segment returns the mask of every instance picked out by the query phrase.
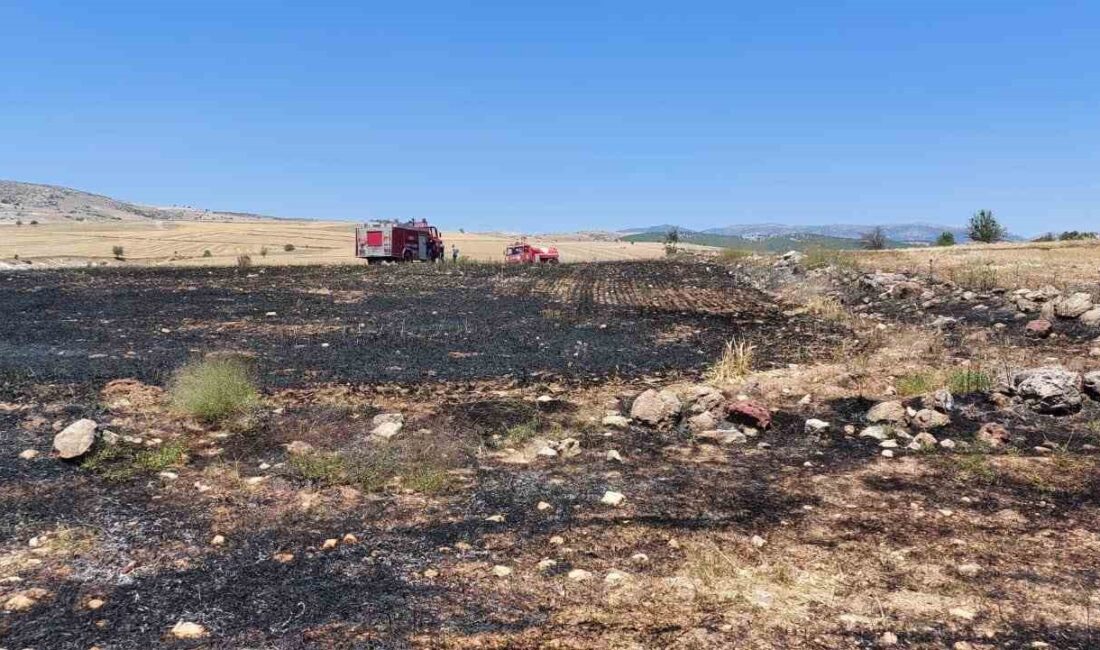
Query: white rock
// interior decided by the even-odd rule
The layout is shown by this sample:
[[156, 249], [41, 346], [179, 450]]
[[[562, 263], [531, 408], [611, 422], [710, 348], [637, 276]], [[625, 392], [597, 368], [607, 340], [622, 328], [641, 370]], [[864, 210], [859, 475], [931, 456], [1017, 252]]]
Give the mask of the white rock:
[[753, 535], [750, 540], [752, 545], [757, 548], [761, 548], [766, 545], [766, 540], [758, 535]]
[[178, 639], [197, 639], [204, 638], [209, 634], [204, 626], [193, 622], [179, 621], [172, 627], [170, 632], [172, 636]]
[[611, 570], [605, 575], [604, 582], [608, 584], [617, 584], [629, 580], [631, 576], [624, 572], [617, 570]]
[[39, 455], [38, 451], [34, 449], [26, 449], [19, 454], [19, 458], [25, 460], [31, 460], [35, 458]]
[[625, 461], [617, 450], [612, 449], [607, 452], [606, 458], [608, 461], [612, 461], [621, 463]]
[[980, 565], [973, 563], [967, 563], [956, 566], [956, 570], [961, 576], [973, 578], [977, 576], [981, 571]]
[[818, 434], [826, 432], [830, 429], [830, 423], [816, 418], [810, 418], [805, 421], [804, 428], [806, 434]]
[[542, 511], [550, 510], [553, 506], [549, 503], [544, 501], [540, 501], [536, 506], [537, 510]]
[[574, 569], [568, 572], [567, 577], [571, 580], [578, 582], [585, 581], [591, 578], [592, 576], [591, 572], [583, 569]]
[[503, 578], [508, 576], [512, 574], [513, 572], [512, 568], [502, 565], [497, 565], [492, 568], [491, 572], [494, 576]]
[[625, 500], [625, 495], [619, 492], [609, 490], [605, 492], [601, 499], [601, 503], [612, 506], [620, 506]]
[[553, 568], [557, 565], [556, 561], [552, 559], [547, 558], [539, 561], [536, 566], [540, 572], [544, 572], [549, 570]]
[[625, 429], [629, 427], [629, 419], [624, 416], [615, 414], [617, 415], [609, 415], [602, 418], [601, 423], [605, 426], [618, 429]]
[[638, 396], [633, 402], [630, 415], [635, 420], [652, 425], [659, 425], [668, 422], [678, 416], [682, 408], [682, 403], [673, 391], [649, 389]]
[[93, 419], [82, 419], [74, 422], [65, 428], [55, 436], [53, 443], [61, 459], [70, 459], [79, 457], [88, 451], [94, 443], [97, 424]]
[[536, 453], [537, 456], [544, 457], [558, 457], [558, 451], [550, 446], [542, 446]]

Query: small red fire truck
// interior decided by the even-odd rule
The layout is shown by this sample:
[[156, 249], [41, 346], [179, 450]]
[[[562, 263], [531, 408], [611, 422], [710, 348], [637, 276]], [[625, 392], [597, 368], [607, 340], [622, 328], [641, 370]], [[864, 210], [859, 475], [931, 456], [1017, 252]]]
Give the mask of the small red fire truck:
[[356, 226], [355, 239], [355, 257], [371, 261], [433, 261], [442, 260], [444, 255], [444, 243], [437, 228], [428, 224], [426, 220], [417, 220], [401, 221], [373, 221]]
[[559, 262], [559, 255], [558, 250], [554, 247], [541, 247], [533, 245], [523, 239], [512, 244], [505, 249], [505, 259], [507, 263], [533, 264], [538, 263], [544, 263], [555, 264]]

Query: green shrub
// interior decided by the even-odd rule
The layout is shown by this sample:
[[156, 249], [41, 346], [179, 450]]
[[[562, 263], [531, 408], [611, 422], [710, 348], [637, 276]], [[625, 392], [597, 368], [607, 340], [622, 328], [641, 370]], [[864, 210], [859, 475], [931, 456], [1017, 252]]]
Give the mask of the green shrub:
[[259, 395], [248, 367], [241, 361], [229, 358], [205, 360], [187, 365], [177, 372], [171, 383], [170, 390], [172, 405], [178, 410], [198, 420], [210, 423], [222, 421], [232, 416], [241, 414], [258, 403]]
[[202, 257], [207, 258], [212, 257], [212, 252], [208, 249], [204, 250]]
[[185, 462], [187, 454], [186, 446], [181, 442], [177, 441], [150, 448], [146, 448], [125, 444], [116, 444], [99, 446], [80, 463], [82, 468], [94, 472], [109, 481], [126, 481], [144, 474], [155, 473], [181, 466]]
[[112, 252], [114, 257], [119, 260], [123, 259], [124, 252], [124, 248], [120, 245], [116, 245], [112, 247]]
[[994, 216], [991, 210], [980, 210], [971, 217], [968, 229], [970, 239], [977, 242], [992, 243], [1003, 240], [1007, 235], [1007, 231]]
[[927, 372], [916, 372], [898, 378], [895, 384], [899, 397], [907, 397], [926, 394], [934, 391], [940, 387], [933, 373]]
[[936, 246], [945, 247], [956, 245], [956, 238], [953, 232], [947, 231], [943, 231], [938, 237], [935, 244]]

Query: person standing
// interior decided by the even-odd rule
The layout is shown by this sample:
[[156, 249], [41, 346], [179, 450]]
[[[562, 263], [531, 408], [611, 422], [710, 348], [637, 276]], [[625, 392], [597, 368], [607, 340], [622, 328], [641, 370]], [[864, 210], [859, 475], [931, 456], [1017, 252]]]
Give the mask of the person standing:
[[452, 262], [456, 265], [459, 257], [459, 250], [456, 245], [452, 244]]

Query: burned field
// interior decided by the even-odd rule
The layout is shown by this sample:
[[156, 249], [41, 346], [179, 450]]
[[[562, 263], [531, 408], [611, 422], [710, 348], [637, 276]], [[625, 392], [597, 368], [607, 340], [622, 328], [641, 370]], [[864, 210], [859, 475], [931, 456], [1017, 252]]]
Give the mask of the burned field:
[[595, 264], [526, 269], [475, 265], [456, 269], [433, 267], [271, 267], [256, 271], [175, 269], [8, 274], [0, 278], [0, 311], [6, 320], [0, 334], [0, 385], [10, 387], [43, 382], [84, 383], [128, 376], [155, 383], [190, 356], [224, 348], [254, 353], [266, 379], [277, 386], [298, 386], [321, 382], [419, 382], [497, 379], [524, 382], [540, 376], [577, 380], [662, 373], [699, 372], [731, 337], [754, 337], [776, 365], [809, 357], [834, 328], [805, 319], [788, 320], [770, 297], [745, 287], [739, 276], [720, 266], [654, 263]]
[[[1097, 647], [1091, 616], [1100, 597], [1099, 401], [1081, 381], [1081, 337], [1002, 342], [998, 359], [1056, 357], [1071, 340], [1062, 401], [1034, 400], [1022, 380], [1000, 390], [976, 336], [994, 328], [962, 319], [946, 334], [924, 325], [940, 311], [914, 315], [912, 303], [850, 301], [876, 318], [782, 300], [758, 290], [760, 271], [714, 264], [653, 262], [530, 268], [424, 266], [105, 271], [0, 276], [0, 565], [0, 648], [606, 648]], [[189, 410], [174, 372], [229, 359], [256, 385], [231, 413]], [[69, 431], [83, 418], [97, 425], [88, 447], [68, 461]], [[785, 281], [803, 288], [813, 279], [802, 275]]]

